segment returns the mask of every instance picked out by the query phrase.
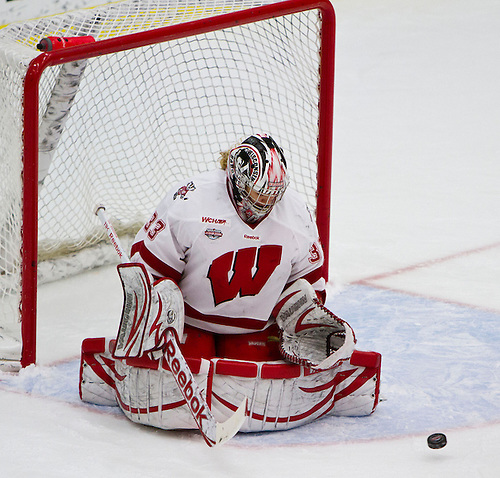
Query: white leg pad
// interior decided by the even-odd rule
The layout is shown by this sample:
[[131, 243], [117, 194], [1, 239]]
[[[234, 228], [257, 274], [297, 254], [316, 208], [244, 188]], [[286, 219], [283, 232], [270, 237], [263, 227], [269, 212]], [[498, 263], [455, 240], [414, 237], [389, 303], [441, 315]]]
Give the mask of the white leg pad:
[[79, 385], [80, 397], [83, 401], [100, 405], [117, 406], [115, 394], [115, 380], [116, 376], [115, 363], [112, 353], [114, 346], [114, 340], [102, 338], [92, 338], [83, 340], [80, 368], [80, 378]]

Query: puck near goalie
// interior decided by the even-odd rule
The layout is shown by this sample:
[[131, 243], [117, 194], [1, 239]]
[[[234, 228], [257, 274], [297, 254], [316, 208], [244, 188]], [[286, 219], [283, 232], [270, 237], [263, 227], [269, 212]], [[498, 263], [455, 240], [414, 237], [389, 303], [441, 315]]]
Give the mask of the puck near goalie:
[[[197, 386], [216, 420], [226, 421], [246, 398], [246, 410], [240, 431], [253, 432], [289, 429], [329, 415], [362, 416], [373, 412], [378, 403], [381, 358], [379, 353], [355, 351], [355, 335], [349, 324], [324, 307], [325, 281], [322, 275], [324, 258], [315, 223], [300, 195], [290, 187], [285, 154], [269, 135], [254, 134], [221, 156], [221, 168], [187, 179], [168, 194], [135, 238], [130, 262], [117, 266], [124, 292], [124, 304], [117, 339], [100, 338], [86, 339], [82, 346], [80, 393], [82, 400], [102, 405], [118, 405], [129, 419], [135, 422], [164, 429], [202, 429], [195, 420], [202, 409], [201, 402], [189, 403]], [[176, 365], [175, 350], [168, 338], [174, 335], [192, 373], [193, 381]]]

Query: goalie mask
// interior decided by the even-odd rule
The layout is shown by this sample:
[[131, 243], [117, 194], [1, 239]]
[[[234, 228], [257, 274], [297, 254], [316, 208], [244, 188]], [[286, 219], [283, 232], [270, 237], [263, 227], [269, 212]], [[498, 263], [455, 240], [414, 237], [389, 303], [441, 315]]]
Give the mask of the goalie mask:
[[228, 180], [229, 195], [240, 217], [247, 223], [257, 223], [268, 215], [274, 206], [282, 197], [289, 182], [285, 157], [282, 150], [270, 136], [257, 134], [249, 137], [236, 147], [230, 151], [226, 172]]

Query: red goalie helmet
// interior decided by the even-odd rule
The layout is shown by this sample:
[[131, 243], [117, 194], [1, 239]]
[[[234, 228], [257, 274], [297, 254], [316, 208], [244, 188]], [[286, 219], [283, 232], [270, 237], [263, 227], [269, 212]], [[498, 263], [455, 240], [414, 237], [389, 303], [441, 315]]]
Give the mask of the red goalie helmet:
[[286, 161], [282, 150], [270, 136], [256, 134], [247, 138], [239, 145], [230, 151], [226, 172], [227, 174], [230, 197], [240, 216], [246, 223], [255, 223], [261, 220], [269, 214], [273, 207], [282, 197], [289, 183]]

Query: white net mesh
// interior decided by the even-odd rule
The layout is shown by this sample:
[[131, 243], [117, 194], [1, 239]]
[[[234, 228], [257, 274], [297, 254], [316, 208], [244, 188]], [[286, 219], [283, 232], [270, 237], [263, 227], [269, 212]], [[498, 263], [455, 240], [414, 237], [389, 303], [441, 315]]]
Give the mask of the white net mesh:
[[[103, 230], [93, 212], [97, 202], [104, 204], [119, 234], [135, 234], [173, 183], [184, 177], [217, 167], [219, 153], [253, 132], [269, 132], [284, 149], [291, 171], [292, 187], [300, 191], [314, 209], [316, 198], [320, 16], [317, 9], [96, 57], [89, 59], [73, 105], [39, 194], [39, 281], [60, 276], [116, 259], [113, 253], [107, 251]], [[137, 1], [121, 2], [8, 26], [0, 30], [0, 106], [2, 113], [0, 128], [0, 267], [2, 311], [0, 315], [0, 327], [17, 318], [19, 309], [22, 187], [22, 84], [29, 60], [37, 56], [36, 44], [44, 37], [93, 35], [96, 41], [257, 6], [263, 2], [237, 1]], [[39, 114], [42, 119], [62, 66], [45, 69], [40, 82]]]

